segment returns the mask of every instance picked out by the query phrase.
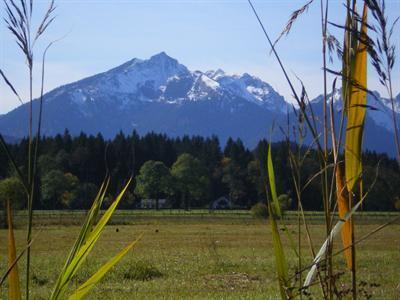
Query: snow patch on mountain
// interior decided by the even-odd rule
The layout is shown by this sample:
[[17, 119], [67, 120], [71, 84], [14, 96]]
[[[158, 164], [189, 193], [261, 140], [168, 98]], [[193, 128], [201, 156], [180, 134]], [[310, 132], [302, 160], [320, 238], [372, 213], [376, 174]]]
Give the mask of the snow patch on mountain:
[[122, 110], [139, 103], [160, 102], [170, 104], [179, 104], [185, 101], [210, 101], [214, 100], [231, 101], [247, 101], [264, 107], [269, 110], [284, 112], [287, 104], [284, 100], [271, 86], [260, 79], [246, 73], [242, 75], [229, 75], [220, 69], [205, 72], [197, 71], [190, 71], [175, 59], [168, 56], [164, 51], [145, 60], [135, 58], [119, 66], [108, 71], [59, 88], [46, 95], [47, 101], [68, 95], [72, 102], [78, 105], [80, 110], [88, 109], [87, 102], [93, 102], [99, 104], [103, 102], [113, 105]]
[[200, 71], [196, 71], [192, 73], [194, 78], [193, 84], [190, 90], [187, 95], [188, 100], [193, 101], [210, 100], [215, 99], [222, 95], [223, 91], [220, 88], [220, 84], [209, 77], [204, 73]]
[[288, 104], [283, 97], [278, 94], [271, 86], [257, 77], [245, 73], [242, 75], [235, 75], [229, 76], [224, 73], [219, 72], [214, 75], [213, 79], [218, 81], [220, 85], [228, 90], [233, 94], [248, 101], [265, 107], [270, 110], [276, 111], [285, 112]]
[[[388, 99], [382, 97], [378, 92], [374, 91], [373, 94], [367, 94], [367, 103], [370, 107], [367, 108], [367, 117], [371, 120], [377, 125], [386, 129], [391, 132], [394, 132], [393, 123], [393, 119], [391, 101]], [[342, 89], [336, 89], [332, 98], [332, 94], [327, 94], [327, 103], [330, 104], [333, 98], [334, 109], [339, 112], [342, 110], [343, 103], [342, 98]], [[394, 101], [396, 115], [398, 120], [400, 120], [400, 104], [398, 100], [400, 100], [400, 94], [397, 99], [399, 99]], [[323, 102], [323, 95], [320, 95], [311, 102], [318, 105]]]
[[200, 79], [206, 86], [211, 88], [212, 89], [217, 90], [220, 86], [220, 84], [216, 81], [215, 81], [204, 74], [203, 73], [200, 77]]
[[264, 96], [269, 94], [269, 93], [268, 89], [259, 88], [252, 86], [247, 86], [246, 89], [250, 94], [254, 95], [254, 97], [258, 100], [262, 102]]
[[[383, 127], [387, 129], [391, 132], [394, 132], [393, 122], [393, 118], [392, 105], [390, 100], [382, 97], [376, 92], [374, 92], [374, 97], [372, 96], [369, 97], [369, 104], [377, 110], [371, 110], [368, 112], [369, 116], [373, 119], [376, 124]], [[394, 108], [396, 117], [399, 122], [400, 120], [400, 106], [399, 102], [394, 99]]]
[[217, 69], [216, 71], [212, 70], [210, 70], [204, 73], [206, 74], [206, 75], [214, 80], [218, 80], [220, 78], [227, 75], [226, 74], [222, 69]]

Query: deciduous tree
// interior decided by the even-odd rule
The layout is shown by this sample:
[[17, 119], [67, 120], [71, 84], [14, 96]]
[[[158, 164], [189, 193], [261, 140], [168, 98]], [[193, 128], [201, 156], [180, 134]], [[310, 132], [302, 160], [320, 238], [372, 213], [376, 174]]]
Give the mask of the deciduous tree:
[[139, 196], [145, 198], [156, 199], [156, 209], [160, 208], [159, 207], [159, 199], [166, 196], [171, 195], [173, 191], [173, 182], [172, 177], [170, 171], [163, 162], [150, 160], [143, 164], [140, 170], [139, 174], [136, 179], [136, 184], [135, 193]]

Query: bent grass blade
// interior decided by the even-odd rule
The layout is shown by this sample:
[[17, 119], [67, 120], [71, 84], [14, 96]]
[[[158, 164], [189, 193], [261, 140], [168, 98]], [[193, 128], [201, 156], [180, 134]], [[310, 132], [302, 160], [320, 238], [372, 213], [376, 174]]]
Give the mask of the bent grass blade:
[[[101, 218], [98, 223], [90, 228], [89, 227], [85, 229], [85, 226], [82, 227], [84, 240], [79, 248], [70, 260], [66, 265], [61, 273], [56, 286], [52, 294], [50, 299], [62, 299], [70, 282], [92, 249], [99, 238], [105, 226], [108, 222], [131, 182], [133, 178], [130, 178], [123, 189]], [[96, 214], [95, 211], [100, 208], [98, 205], [104, 197], [104, 193], [99, 192], [100, 197], [97, 204], [94, 201], [90, 214], [90, 218], [87, 219], [88, 224], [93, 224]]]
[[72, 294], [67, 300], [74, 300], [83, 299], [84, 297], [93, 287], [96, 284], [105, 276], [107, 272], [119, 262], [130, 250], [134, 248], [143, 235], [143, 232], [139, 237], [115, 256], [111, 259], [105, 264], [93, 275]]

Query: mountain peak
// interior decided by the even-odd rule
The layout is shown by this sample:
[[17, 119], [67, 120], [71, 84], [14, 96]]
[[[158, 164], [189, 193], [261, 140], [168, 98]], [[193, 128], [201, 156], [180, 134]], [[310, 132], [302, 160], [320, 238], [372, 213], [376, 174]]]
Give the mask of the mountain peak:
[[210, 70], [204, 73], [206, 74], [206, 75], [212, 79], [217, 80], [221, 77], [226, 76], [226, 74], [223, 70], [219, 68], [220, 69], [214, 70]]
[[177, 63], [177, 60], [168, 55], [166, 52], [163, 51], [150, 57], [149, 61], [157, 62], [157, 63], [165, 61], [172, 61]]
[[177, 75], [187, 74], [189, 71], [185, 66], [179, 63], [176, 59], [171, 57], [163, 51], [150, 57], [148, 60], [144, 60], [141, 69], [147, 69], [147, 71], [152, 70], [158, 73], [151, 76], [160, 77], [158, 76], [166, 77], [162, 80], [166, 80], [170, 77]]

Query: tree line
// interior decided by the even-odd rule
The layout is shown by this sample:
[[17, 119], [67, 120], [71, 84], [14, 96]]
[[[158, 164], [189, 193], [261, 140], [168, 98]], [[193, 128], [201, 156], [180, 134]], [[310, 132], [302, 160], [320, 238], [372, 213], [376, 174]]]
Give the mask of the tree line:
[[[106, 173], [110, 174], [111, 181], [105, 203], [109, 203], [130, 176], [134, 176], [134, 181], [121, 204], [121, 208], [130, 209], [138, 207], [141, 199], [167, 199], [171, 208], [209, 208], [212, 202], [222, 196], [228, 198], [236, 208], [249, 208], [257, 203], [266, 201], [267, 168], [266, 157], [269, 142], [262, 140], [253, 150], [247, 149], [241, 140], [229, 138], [223, 148], [217, 137], [187, 136], [172, 138], [164, 134], [151, 133], [141, 136], [135, 132], [127, 136], [121, 132], [111, 140], [104, 139], [101, 134], [94, 136], [82, 133], [74, 138], [66, 131], [53, 137], [44, 137], [41, 142], [38, 163], [38, 192], [40, 201], [35, 204], [35, 209], [85, 209], [89, 208]], [[301, 148], [294, 144], [281, 142], [272, 144], [273, 158], [275, 168], [277, 191], [294, 199], [290, 203], [291, 209], [295, 209], [297, 205], [292, 174], [293, 170], [289, 161], [289, 151], [296, 152], [305, 162], [296, 171], [301, 173], [302, 186], [307, 185], [302, 192], [302, 203], [305, 210], [322, 210], [321, 183], [317, 175], [319, 168], [316, 152], [312, 149]], [[400, 207], [400, 169], [396, 161], [386, 155], [366, 151], [363, 156], [364, 164], [364, 179], [365, 191], [374, 183], [365, 200], [364, 210], [390, 211]], [[18, 181], [15, 177], [5, 153], [0, 152], [0, 203], [7, 197], [15, 199], [14, 204], [17, 208], [25, 208], [25, 197]], [[19, 143], [9, 145], [22, 172], [26, 171], [28, 140], [22, 139]]]

